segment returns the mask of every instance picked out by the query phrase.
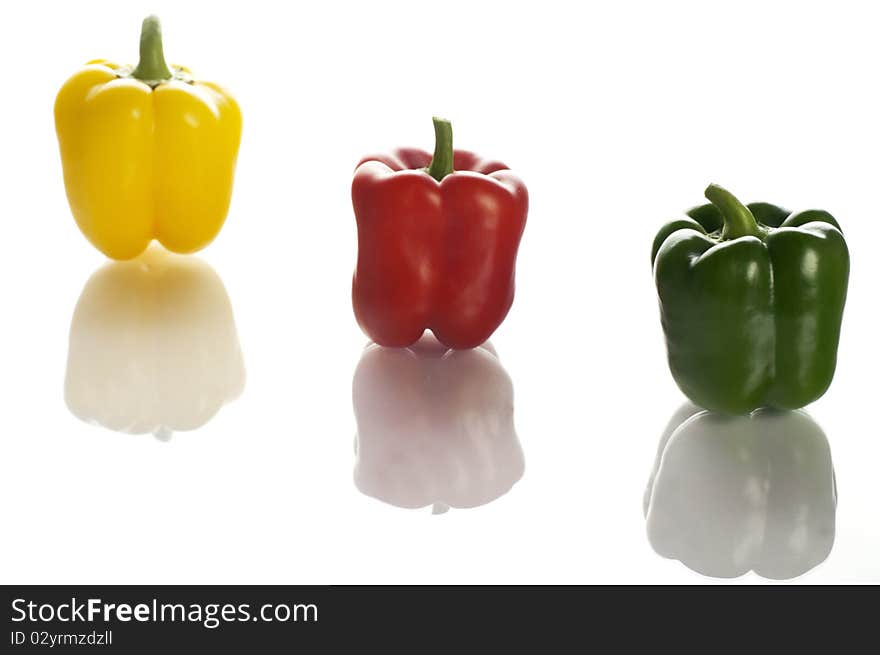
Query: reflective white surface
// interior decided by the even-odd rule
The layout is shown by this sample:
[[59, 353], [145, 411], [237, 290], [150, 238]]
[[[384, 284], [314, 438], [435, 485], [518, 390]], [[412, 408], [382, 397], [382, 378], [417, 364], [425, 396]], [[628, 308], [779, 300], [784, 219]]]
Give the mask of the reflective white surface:
[[[0, 259], [0, 407], [4, 416], [0, 444], [0, 581], [43, 583], [531, 583], [769, 583], [772, 571], [754, 545], [724, 571], [739, 578], [710, 578], [654, 551], [642, 502], [663, 429], [683, 400], [668, 371], [649, 261], [650, 244], [659, 225], [700, 201], [707, 182], [721, 183], [743, 199], [828, 209], [841, 223], [851, 251], [852, 271], [836, 376], [828, 394], [806, 409], [828, 439], [838, 490], [832, 549], [796, 583], [880, 582], [880, 440], [877, 425], [880, 212], [877, 208], [880, 97], [878, 9], [869, 3], [739, 2], [735, 8], [702, 2], [526, 3], [449, 1], [442, 12], [425, 3], [159, 2], [148, 8], [162, 16], [166, 55], [234, 91], [245, 115], [243, 139], [229, 219], [218, 239], [196, 257], [198, 298], [220, 298], [213, 276], [222, 281], [225, 299], [209, 312], [184, 302], [167, 325], [141, 323], [123, 312], [124, 335], [91, 318], [81, 331], [77, 305], [105, 260], [81, 237], [67, 206], [50, 110], [58, 87], [79, 64], [95, 57], [134, 58], [143, 7], [115, 2], [17, 3], [7, 11], [8, 33], [0, 42], [8, 94], [0, 104], [3, 253]], [[432, 389], [382, 375], [372, 390], [412, 391], [407, 420], [424, 417], [426, 430], [368, 430], [355, 419], [352, 383], [367, 344], [352, 316], [349, 293], [357, 243], [349, 193], [352, 170], [362, 155], [403, 145], [431, 148], [431, 115], [452, 118], [457, 145], [506, 162], [527, 182], [532, 203], [518, 261], [516, 301], [492, 341], [514, 394], [513, 422], [526, 466], [521, 478], [507, 414], [471, 412], [482, 420], [451, 420], [452, 450], [425, 438], [443, 424], [420, 399]], [[693, 509], [709, 512], [745, 483], [712, 446], [678, 479], [695, 487], [715, 476], [729, 485]], [[92, 351], [84, 373], [101, 371], [102, 382], [80, 384], [96, 401], [76, 414], [114, 429], [81, 421], [68, 409], [71, 355]], [[767, 530], [729, 529], [725, 543], [771, 544]], [[764, 522], [787, 506], [768, 495], [745, 522]], [[234, 401], [240, 362], [232, 354], [231, 315], [246, 369], [246, 386]], [[700, 542], [675, 542], [665, 554], [696, 562]], [[412, 486], [405, 488], [390, 447], [414, 462]], [[454, 463], [470, 487], [434, 470], [437, 456]], [[135, 284], [132, 297], [162, 298], [171, 288]], [[455, 371], [439, 370], [445, 389], [472, 389]], [[667, 517], [681, 515], [684, 497], [667, 492]], [[440, 63], [425, 56], [431, 43], [451, 41]], [[786, 454], [782, 443], [753, 457], [763, 461]], [[478, 505], [433, 515], [434, 503]], [[506, 382], [484, 397], [492, 405], [506, 397]], [[674, 469], [660, 467], [657, 479], [667, 489]], [[679, 462], [696, 461], [686, 444], [679, 442]], [[166, 427], [175, 435], [164, 443], [149, 434]], [[180, 319], [197, 328], [188, 335], [173, 332]], [[779, 476], [751, 474], [772, 490]], [[213, 360], [201, 354], [211, 338], [217, 342]], [[178, 306], [173, 292], [153, 308]], [[798, 560], [797, 571], [819, 560], [818, 554]], [[497, 418], [498, 431], [472, 427]], [[121, 351], [119, 368], [103, 357]], [[360, 462], [352, 445], [360, 430]]]

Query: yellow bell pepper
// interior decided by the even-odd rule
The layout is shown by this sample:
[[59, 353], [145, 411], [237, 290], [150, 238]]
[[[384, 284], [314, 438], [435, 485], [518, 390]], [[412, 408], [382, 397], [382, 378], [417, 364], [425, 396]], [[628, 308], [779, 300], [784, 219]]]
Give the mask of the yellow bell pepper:
[[194, 81], [187, 68], [165, 65], [159, 20], [152, 15], [143, 21], [138, 67], [122, 66], [103, 60], [92, 61], [69, 79], [59, 91], [55, 105], [55, 119], [68, 201], [79, 227], [92, 244], [112, 259], [128, 260], [142, 253], [154, 239], [176, 253], [194, 253], [209, 244], [221, 230], [230, 204], [235, 165], [240, 141], [242, 117], [235, 99], [214, 83]]

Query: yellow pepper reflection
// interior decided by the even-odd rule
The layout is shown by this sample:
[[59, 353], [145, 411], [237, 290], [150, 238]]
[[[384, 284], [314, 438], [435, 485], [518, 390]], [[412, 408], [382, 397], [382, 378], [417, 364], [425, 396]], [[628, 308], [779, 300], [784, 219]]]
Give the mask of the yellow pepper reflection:
[[208, 264], [196, 258], [173, 255], [154, 245], [136, 260], [108, 263], [91, 276], [80, 297], [71, 323], [65, 390], [66, 402], [71, 412], [81, 419], [116, 431], [136, 434], [151, 433], [164, 440], [177, 431], [193, 430], [206, 424], [222, 406], [238, 397], [244, 389], [245, 371], [231, 304], [221, 279]]

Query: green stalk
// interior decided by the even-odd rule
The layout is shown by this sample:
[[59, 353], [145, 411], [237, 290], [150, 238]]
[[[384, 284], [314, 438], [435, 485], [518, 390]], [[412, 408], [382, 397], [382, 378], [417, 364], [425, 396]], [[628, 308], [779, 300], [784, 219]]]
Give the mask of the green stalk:
[[439, 182], [446, 176], [454, 172], [453, 165], [454, 153], [453, 148], [452, 129], [451, 122], [442, 118], [433, 117], [433, 122], [435, 133], [435, 148], [433, 157], [430, 164], [427, 169], [427, 173]]
[[752, 212], [731, 193], [718, 185], [710, 184], [705, 191], [705, 197], [719, 209], [723, 219], [722, 240], [736, 239], [745, 236], [753, 236], [761, 239], [763, 235]]
[[153, 86], [172, 78], [172, 74], [165, 61], [163, 51], [161, 27], [158, 17], [150, 16], [143, 20], [140, 42], [140, 59], [138, 65], [130, 75], [135, 78]]

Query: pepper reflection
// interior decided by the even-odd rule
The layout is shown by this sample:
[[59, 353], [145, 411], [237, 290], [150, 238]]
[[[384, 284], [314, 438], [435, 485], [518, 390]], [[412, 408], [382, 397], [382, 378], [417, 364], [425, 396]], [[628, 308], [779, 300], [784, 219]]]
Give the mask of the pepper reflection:
[[513, 385], [490, 343], [472, 350], [449, 351], [431, 336], [427, 335], [410, 348], [384, 348], [371, 343], [363, 353], [353, 379], [353, 402], [357, 425], [355, 483], [361, 493], [402, 508], [433, 507], [434, 514], [445, 512], [449, 507], [470, 508], [486, 504], [505, 494], [524, 474], [524, 458], [515, 430], [513, 416]]
[[65, 390], [66, 402], [71, 412], [79, 418], [123, 433], [152, 433], [164, 441], [177, 431], [193, 430], [206, 424], [224, 404], [238, 397], [244, 389], [245, 371], [231, 305], [221, 279], [208, 264], [198, 259], [171, 254], [155, 246], [133, 261], [108, 263], [93, 273], [81, 294], [71, 323]]
[[688, 403], [676, 413], [661, 439], [657, 461], [644, 499], [648, 538], [655, 551], [665, 557], [679, 560], [688, 567], [707, 576], [727, 578], [740, 576], [751, 570], [764, 578], [789, 579], [804, 574], [825, 560], [832, 549], [835, 533], [836, 491], [829, 443], [821, 429], [806, 413], [759, 410], [748, 416], [728, 417], [706, 412]]

